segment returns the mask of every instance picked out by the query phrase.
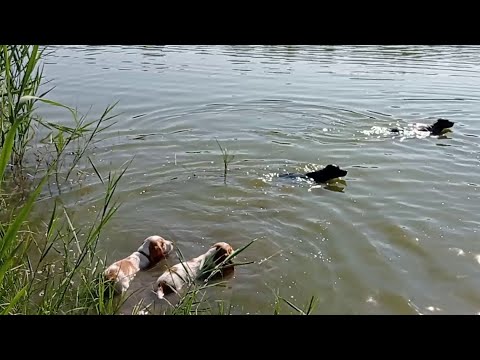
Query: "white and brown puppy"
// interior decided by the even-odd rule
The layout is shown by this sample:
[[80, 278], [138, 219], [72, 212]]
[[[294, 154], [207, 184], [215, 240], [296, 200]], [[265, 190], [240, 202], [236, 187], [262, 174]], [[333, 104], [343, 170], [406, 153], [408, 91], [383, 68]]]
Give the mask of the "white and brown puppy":
[[[213, 245], [206, 253], [187, 261], [176, 264], [165, 271], [157, 280], [155, 287], [156, 292], [159, 299], [163, 299], [165, 295], [175, 292], [178, 292], [186, 284], [198, 279], [198, 276], [205, 270], [204, 265], [208, 266], [211, 271], [213, 267], [223, 262], [234, 251], [231, 245], [224, 242], [220, 242]], [[226, 269], [220, 274], [223, 276], [233, 273], [233, 266]]]
[[148, 269], [154, 266], [167, 257], [167, 256], [173, 249], [173, 242], [167, 240], [157, 235], [153, 235], [145, 239], [142, 245], [137, 250], [127, 257], [117, 261], [111, 265], [104, 271], [104, 275], [107, 280], [113, 281], [115, 290], [119, 293], [124, 293], [129, 287], [130, 283], [139, 271]]

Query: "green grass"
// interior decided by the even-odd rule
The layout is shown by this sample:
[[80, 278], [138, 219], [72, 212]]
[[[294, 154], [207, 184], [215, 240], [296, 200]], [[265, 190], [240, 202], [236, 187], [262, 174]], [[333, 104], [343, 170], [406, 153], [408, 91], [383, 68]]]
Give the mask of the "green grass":
[[[21, 168], [27, 146], [33, 135], [32, 127], [33, 111], [33, 102], [23, 102], [22, 97], [37, 94], [41, 82], [43, 70], [39, 65], [39, 60], [42, 54], [38, 46], [25, 46], [1, 45], [0, 68], [0, 146], [8, 146], [12, 153], [10, 157], [15, 170]], [[13, 143], [7, 143], [7, 135], [11, 128], [16, 129], [13, 133]]]
[[229, 154], [227, 148], [223, 148], [216, 138], [215, 139], [220, 150], [222, 154], [222, 158], [224, 166], [224, 183], [226, 183], [227, 176], [228, 170], [228, 164], [234, 160], [235, 155]]
[[[114, 193], [127, 167], [126, 165], [118, 174], [109, 173], [103, 182], [105, 188], [102, 208], [93, 223], [86, 229], [77, 228], [72, 222], [67, 208], [54, 204], [49, 220], [38, 232], [30, 232], [28, 226], [28, 219], [43, 187], [49, 178], [48, 174], [44, 176], [18, 212], [9, 223], [1, 223], [0, 272], [0, 314], [112, 314], [117, 313], [121, 304], [111, 296], [105, 296], [112, 287], [102, 279], [101, 273], [105, 266], [105, 262], [96, 251], [102, 230], [118, 209], [118, 205], [114, 198]], [[4, 157], [9, 150], [3, 146], [0, 156]], [[79, 241], [79, 233], [85, 233], [85, 238]], [[51, 165], [49, 172], [53, 170]]]
[[[114, 124], [108, 121], [115, 117], [110, 114], [114, 106], [108, 106], [99, 119], [89, 120], [74, 109], [44, 97], [47, 93], [37, 95], [43, 74], [40, 59], [43, 53], [38, 46], [16, 46], [2, 45], [0, 51], [0, 195], [2, 206], [0, 214], [0, 314], [82, 314], [87, 313], [108, 314], [117, 313], [121, 303], [107, 294], [113, 289], [100, 275], [106, 263], [96, 251], [102, 230], [118, 209], [114, 196], [115, 191], [128, 166], [124, 166], [118, 174], [109, 173], [105, 178], [101, 177], [92, 160], [88, 159], [105, 188], [102, 209], [93, 223], [87, 229], [79, 229], [72, 223], [68, 208], [60, 207], [56, 201], [51, 208], [48, 222], [38, 229], [30, 230], [30, 220], [34, 207], [40, 199], [47, 184], [50, 194], [59, 193], [71, 177], [73, 170], [87, 155], [87, 150], [99, 133]], [[34, 178], [27, 182], [18, 182], [27, 167], [24, 159], [29, 156], [29, 144], [35, 136], [35, 127], [43, 126], [49, 132], [44, 141], [44, 154], [34, 154], [38, 159]], [[71, 116], [71, 127], [44, 121], [35, 114], [37, 102], [66, 109]], [[21, 184], [26, 195], [16, 202], [12, 200], [18, 187], [12, 187], [11, 184]], [[66, 161], [66, 153], [74, 153], [73, 160]], [[81, 232], [87, 235], [80, 241], [78, 234]], [[53, 181], [57, 191], [50, 189]]]

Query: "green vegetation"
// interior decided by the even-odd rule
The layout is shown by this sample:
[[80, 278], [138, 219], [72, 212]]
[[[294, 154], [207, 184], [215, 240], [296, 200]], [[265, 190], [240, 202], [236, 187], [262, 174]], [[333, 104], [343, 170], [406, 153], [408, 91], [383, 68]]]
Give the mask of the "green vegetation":
[[216, 140], [217, 144], [219, 147], [222, 154], [222, 158], [224, 165], [224, 183], [226, 183], [227, 176], [228, 170], [228, 164], [234, 160], [235, 155], [229, 154], [227, 148], [222, 148], [221, 144], [219, 143], [217, 139]]

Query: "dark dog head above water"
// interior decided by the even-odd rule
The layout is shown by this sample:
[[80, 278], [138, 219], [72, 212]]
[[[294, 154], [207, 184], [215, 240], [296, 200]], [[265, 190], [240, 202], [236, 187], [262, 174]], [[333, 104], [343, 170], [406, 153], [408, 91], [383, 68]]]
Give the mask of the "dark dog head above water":
[[319, 183], [323, 183], [333, 179], [341, 177], [346, 176], [347, 172], [346, 170], [340, 169], [340, 167], [336, 165], [330, 164], [323, 168], [323, 169], [305, 174], [307, 177], [312, 178], [315, 182]]
[[[428, 131], [433, 135], [440, 135], [445, 129], [453, 127], [454, 123], [454, 122], [451, 121], [446, 119], [443, 119], [439, 118], [434, 124], [428, 126], [422, 125], [417, 127], [418, 130], [424, 131]], [[401, 129], [397, 128], [391, 128], [390, 131], [394, 133], [399, 133]]]
[[442, 133], [445, 129], [453, 127], [454, 123], [454, 122], [445, 119], [441, 119], [441, 118], [437, 120], [433, 125], [429, 126], [428, 130], [434, 135], [438, 135]]

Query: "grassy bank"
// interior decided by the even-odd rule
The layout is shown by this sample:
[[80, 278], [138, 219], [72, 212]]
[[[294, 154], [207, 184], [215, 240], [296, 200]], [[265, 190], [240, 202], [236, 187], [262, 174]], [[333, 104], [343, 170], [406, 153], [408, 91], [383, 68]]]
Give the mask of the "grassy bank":
[[[99, 172], [89, 154], [89, 148], [105, 129], [115, 124], [114, 105], [107, 107], [100, 117], [92, 119], [80, 114], [77, 110], [48, 98], [49, 90], [40, 94], [39, 89], [44, 87], [42, 60], [45, 51], [37, 46], [23, 45], [2, 45], [0, 49], [0, 314], [118, 314], [125, 299], [111, 296], [113, 291], [101, 275], [109, 261], [97, 248], [102, 232], [120, 206], [114, 194], [130, 164], [125, 164], [115, 171], [105, 174]], [[82, 227], [72, 222], [71, 210], [59, 201], [62, 191], [75, 185], [81, 173], [80, 167], [87, 168], [97, 176], [99, 182], [104, 186], [102, 207], [91, 224]], [[192, 285], [179, 300], [166, 311], [170, 314], [227, 314], [231, 312], [221, 303], [215, 302], [216, 306], [210, 306], [204, 298], [210, 284]], [[39, 117], [36, 110], [39, 105], [59, 107], [68, 115], [69, 122], [55, 123]], [[314, 298], [303, 310], [274, 293], [275, 307], [271, 313], [279, 314], [282, 304], [301, 314], [310, 314], [314, 304]], [[223, 154], [225, 182], [227, 177], [227, 165], [233, 158], [217, 142]], [[43, 223], [39, 226], [32, 220], [34, 210], [42, 206]], [[132, 308], [134, 314], [145, 313], [145, 305], [141, 302]]]
[[[75, 183], [76, 167], [83, 161], [87, 161], [96, 169], [88, 154], [89, 146], [102, 131], [114, 124], [112, 114], [113, 106], [108, 107], [98, 119], [88, 119], [76, 110], [45, 98], [48, 93], [38, 94], [43, 77], [43, 69], [41, 65], [42, 51], [38, 46], [13, 46], [5, 45], [1, 47], [0, 64], [0, 200], [2, 205], [0, 215], [0, 314], [112, 314], [117, 312], [119, 303], [112, 300], [103, 289], [105, 285], [100, 274], [105, 264], [105, 259], [100, 257], [96, 249], [103, 229], [118, 209], [118, 205], [114, 200], [114, 193], [127, 166], [119, 170], [117, 174], [97, 174], [105, 188], [102, 209], [92, 224], [82, 230], [71, 222], [68, 208], [60, 205], [55, 200], [67, 184]], [[35, 111], [39, 103], [63, 108], [70, 118], [70, 125], [58, 124], [46, 121], [37, 116]], [[31, 216], [35, 206], [46, 206], [42, 204], [50, 204], [44, 224], [32, 230]], [[48, 134], [44, 139], [39, 139], [36, 132], [40, 129]], [[86, 234], [80, 241], [79, 236], [80, 231]], [[41, 146], [31, 146], [32, 142]]]

